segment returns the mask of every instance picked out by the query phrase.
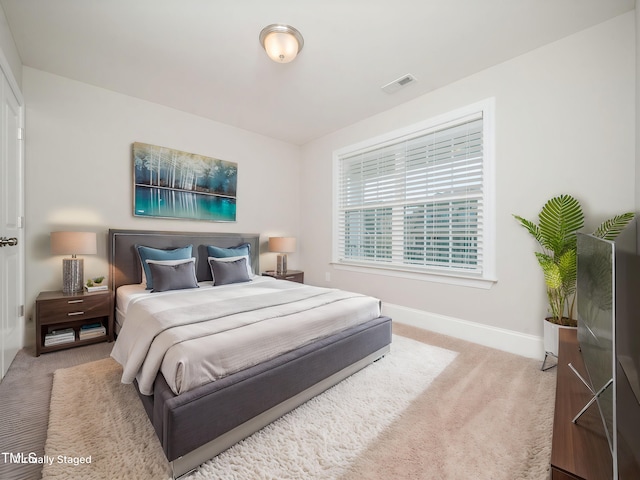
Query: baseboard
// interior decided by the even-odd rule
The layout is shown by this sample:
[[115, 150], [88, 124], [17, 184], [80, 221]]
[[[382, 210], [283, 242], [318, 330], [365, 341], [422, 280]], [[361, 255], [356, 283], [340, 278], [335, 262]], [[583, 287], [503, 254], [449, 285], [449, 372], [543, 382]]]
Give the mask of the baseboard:
[[382, 314], [391, 317], [394, 321], [439, 333], [530, 358], [542, 360], [544, 356], [543, 338], [532, 335], [524, 334], [510, 330], [485, 325], [456, 318], [415, 309], [398, 305], [383, 303]]

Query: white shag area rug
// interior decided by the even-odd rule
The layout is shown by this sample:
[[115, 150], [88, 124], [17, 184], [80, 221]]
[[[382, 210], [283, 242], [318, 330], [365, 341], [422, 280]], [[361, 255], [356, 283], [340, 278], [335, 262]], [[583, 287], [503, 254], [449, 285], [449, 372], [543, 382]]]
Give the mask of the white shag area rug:
[[[202, 465], [187, 478], [192, 480], [209, 479], [338, 479], [357, 457], [444, 369], [456, 357], [457, 353], [394, 335], [391, 353], [308, 402]], [[55, 372], [48, 433], [45, 452], [43, 479], [163, 479], [170, 477], [170, 469], [156, 436], [133, 386], [120, 384], [121, 367], [110, 358]]]

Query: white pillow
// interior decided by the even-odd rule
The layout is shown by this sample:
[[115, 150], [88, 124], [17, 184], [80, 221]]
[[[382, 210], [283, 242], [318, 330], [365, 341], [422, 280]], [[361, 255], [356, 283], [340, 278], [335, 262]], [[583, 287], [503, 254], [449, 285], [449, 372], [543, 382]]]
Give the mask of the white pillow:
[[[247, 272], [250, 279], [254, 276], [251, 266], [249, 256], [233, 256], [231, 257], [208, 257], [209, 266], [211, 265], [210, 260], [212, 259], [216, 261], [223, 262], [230, 262], [238, 260], [242, 258], [246, 259]], [[215, 283], [215, 276], [211, 268], [212, 278]]]
[[149, 259], [145, 260], [148, 264], [150, 263], [168, 265], [175, 265], [183, 263], [194, 262], [195, 264], [196, 258], [194, 257], [186, 259], [170, 260], [157, 260]]

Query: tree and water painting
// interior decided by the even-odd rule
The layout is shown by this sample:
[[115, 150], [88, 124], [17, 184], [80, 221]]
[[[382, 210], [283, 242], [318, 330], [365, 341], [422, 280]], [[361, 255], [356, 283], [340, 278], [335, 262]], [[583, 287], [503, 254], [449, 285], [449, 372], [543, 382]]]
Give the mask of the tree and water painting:
[[139, 216], [164, 217], [218, 221], [236, 221], [237, 164], [230, 162], [162, 147], [140, 143], [133, 143], [134, 171], [134, 215]]

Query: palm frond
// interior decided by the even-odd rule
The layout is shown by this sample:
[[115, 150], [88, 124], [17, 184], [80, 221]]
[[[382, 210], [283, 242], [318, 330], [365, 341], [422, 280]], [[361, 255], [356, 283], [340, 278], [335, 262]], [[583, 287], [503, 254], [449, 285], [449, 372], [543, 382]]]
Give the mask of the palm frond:
[[519, 221], [522, 226], [537, 240], [540, 245], [542, 245], [541, 236], [539, 228], [536, 224], [517, 215], [513, 215], [515, 219]]
[[562, 278], [560, 270], [557, 264], [553, 260], [552, 258], [547, 255], [537, 252], [536, 256], [541, 267], [542, 268], [546, 284], [548, 289], [555, 290], [559, 290], [562, 286]]
[[574, 248], [576, 243], [576, 237], [575, 232], [584, 226], [584, 215], [579, 202], [572, 196], [563, 194], [549, 200], [542, 209], [539, 215], [539, 224], [540, 234], [543, 240], [541, 243], [546, 248], [554, 252], [555, 255], [560, 255], [568, 249]]
[[596, 230], [593, 234], [595, 236], [607, 240], [614, 240], [626, 227], [633, 219], [635, 216], [633, 212], [629, 212], [615, 216], [603, 222]]
[[577, 269], [577, 253], [576, 249], [566, 250], [556, 261], [562, 278], [563, 290], [566, 296], [572, 295], [576, 291]]

